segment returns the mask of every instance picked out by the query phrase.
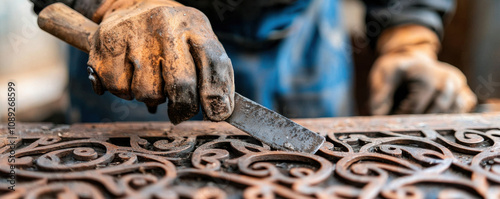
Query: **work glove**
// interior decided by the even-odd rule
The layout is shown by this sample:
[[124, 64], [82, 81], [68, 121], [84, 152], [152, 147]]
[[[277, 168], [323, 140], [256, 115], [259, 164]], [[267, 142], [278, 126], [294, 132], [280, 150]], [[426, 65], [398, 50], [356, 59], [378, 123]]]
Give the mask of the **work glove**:
[[199, 112], [200, 103], [206, 118], [215, 121], [222, 121], [231, 115], [234, 105], [234, 84], [232, 64], [223, 47], [216, 37], [206, 16], [198, 10], [169, 0], [106, 0], [93, 16], [94, 21], [100, 22], [98, 30], [90, 36], [91, 50], [89, 54], [88, 71], [95, 92], [102, 95], [105, 90], [121, 98], [129, 100], [135, 99], [145, 103], [151, 112], [155, 112], [157, 105], [164, 103], [168, 97], [168, 114], [172, 123], [177, 124], [190, 118]]
[[[377, 50], [380, 55], [375, 62], [369, 75], [370, 91], [370, 107], [372, 115], [401, 114], [442, 113], [462, 113], [471, 111], [477, 102], [476, 97], [467, 84], [465, 75], [457, 68], [449, 64], [437, 60], [437, 53], [440, 47], [440, 42], [438, 37], [433, 31], [423, 26], [415, 25], [404, 25], [391, 28], [384, 31], [379, 38], [377, 42]], [[403, 93], [400, 101], [394, 93]], [[406, 92], [399, 92], [399, 88], [407, 89]]]

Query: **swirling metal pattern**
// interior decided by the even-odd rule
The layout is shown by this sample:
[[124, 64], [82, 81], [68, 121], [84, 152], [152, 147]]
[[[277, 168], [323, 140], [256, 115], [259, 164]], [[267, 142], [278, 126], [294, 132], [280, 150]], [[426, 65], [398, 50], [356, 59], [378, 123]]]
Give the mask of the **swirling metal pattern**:
[[328, 140], [316, 154], [277, 151], [264, 144], [225, 124], [204, 122], [190, 122], [175, 126], [164, 123], [81, 124], [72, 126], [22, 125], [16, 142], [15, 163], [9, 163], [9, 138], [4, 134], [5, 127], [0, 125], [0, 131], [6, 136], [0, 136], [0, 173], [3, 177], [9, 174], [11, 164], [16, 167], [16, 191], [10, 191], [6, 180], [0, 179], [0, 198], [252, 198], [500, 198], [500, 115], [462, 115], [448, 117], [449, 127], [435, 121], [441, 116], [362, 118], [350, 118], [307, 120], [298, 121], [325, 136]]

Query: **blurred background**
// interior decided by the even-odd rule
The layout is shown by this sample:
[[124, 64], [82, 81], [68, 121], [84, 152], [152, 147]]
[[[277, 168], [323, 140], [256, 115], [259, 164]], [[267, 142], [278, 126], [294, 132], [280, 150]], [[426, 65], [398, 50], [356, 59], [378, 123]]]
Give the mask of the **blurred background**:
[[0, 98], [0, 121], [5, 121], [7, 114], [7, 84], [11, 81], [16, 84], [16, 119], [22, 121], [53, 121], [59, 123], [64, 122], [63, 114], [67, 106], [68, 96], [65, 92], [68, 80], [67, 69], [66, 52], [67, 46], [52, 36], [40, 30], [36, 22], [36, 16], [33, 11], [32, 4], [29, 0], [0, 0], [0, 91], [2, 94]]
[[[67, 108], [69, 103], [68, 88], [68, 63], [67, 59], [69, 46], [39, 29], [36, 23], [36, 16], [32, 10], [32, 3], [27, 0], [0, 0], [1, 4], [0, 11], [0, 94], [0, 122], [5, 122], [7, 113], [7, 82], [14, 82], [16, 86], [16, 120], [26, 122], [43, 122], [66, 123]], [[442, 50], [439, 56], [440, 60], [447, 62], [461, 69], [467, 76], [469, 85], [478, 97], [480, 103], [476, 112], [497, 110], [495, 104], [499, 104], [500, 92], [500, 39], [497, 35], [500, 31], [500, 22], [495, 19], [500, 19], [500, 1], [478, 1], [458, 0], [455, 14], [446, 27]], [[366, 82], [370, 68], [376, 56], [364, 36], [364, 6], [359, 0], [344, 0], [344, 24], [351, 34], [352, 49], [355, 65], [356, 78], [355, 83], [358, 115], [367, 115], [367, 102], [368, 96]]]

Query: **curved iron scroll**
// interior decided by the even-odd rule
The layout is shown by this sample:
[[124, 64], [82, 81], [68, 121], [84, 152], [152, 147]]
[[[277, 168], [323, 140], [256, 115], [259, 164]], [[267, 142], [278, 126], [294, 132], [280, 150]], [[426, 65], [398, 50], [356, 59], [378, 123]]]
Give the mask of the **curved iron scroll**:
[[[43, 124], [23, 124], [16, 140], [15, 163], [9, 162], [10, 148], [5, 126], [0, 127], [3, 135], [0, 139], [0, 174], [5, 177], [0, 180], [0, 198], [255, 198], [500, 198], [500, 125], [498, 117], [477, 115], [470, 117], [470, 124], [453, 117], [447, 123], [462, 123], [444, 128], [442, 124], [432, 123], [434, 116], [418, 118], [409, 124], [397, 117], [372, 119], [345, 119], [303, 120], [299, 122], [318, 131], [327, 137], [327, 141], [315, 155], [293, 152], [277, 151], [238, 131], [222, 124], [205, 122], [189, 122], [176, 127], [165, 123], [82, 124], [70, 126], [58, 126]], [[15, 166], [15, 191], [8, 190], [11, 165]], [[374, 121], [368, 131], [359, 131], [359, 127]]]

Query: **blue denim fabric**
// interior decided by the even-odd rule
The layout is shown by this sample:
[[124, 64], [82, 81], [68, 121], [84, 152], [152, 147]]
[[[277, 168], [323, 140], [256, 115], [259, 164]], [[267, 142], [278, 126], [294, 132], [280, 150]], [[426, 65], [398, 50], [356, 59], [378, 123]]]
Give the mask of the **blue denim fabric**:
[[[261, 51], [248, 51], [241, 47], [230, 43], [222, 43], [232, 61], [235, 73], [236, 91], [271, 109], [276, 110], [289, 117], [327, 117], [352, 115], [354, 101], [351, 94], [352, 66], [348, 39], [340, 20], [340, 3], [336, 0], [317, 0], [312, 2], [307, 10], [301, 15], [296, 17], [291, 26], [291, 33], [276, 45]], [[277, 16], [281, 16], [278, 12]]]

